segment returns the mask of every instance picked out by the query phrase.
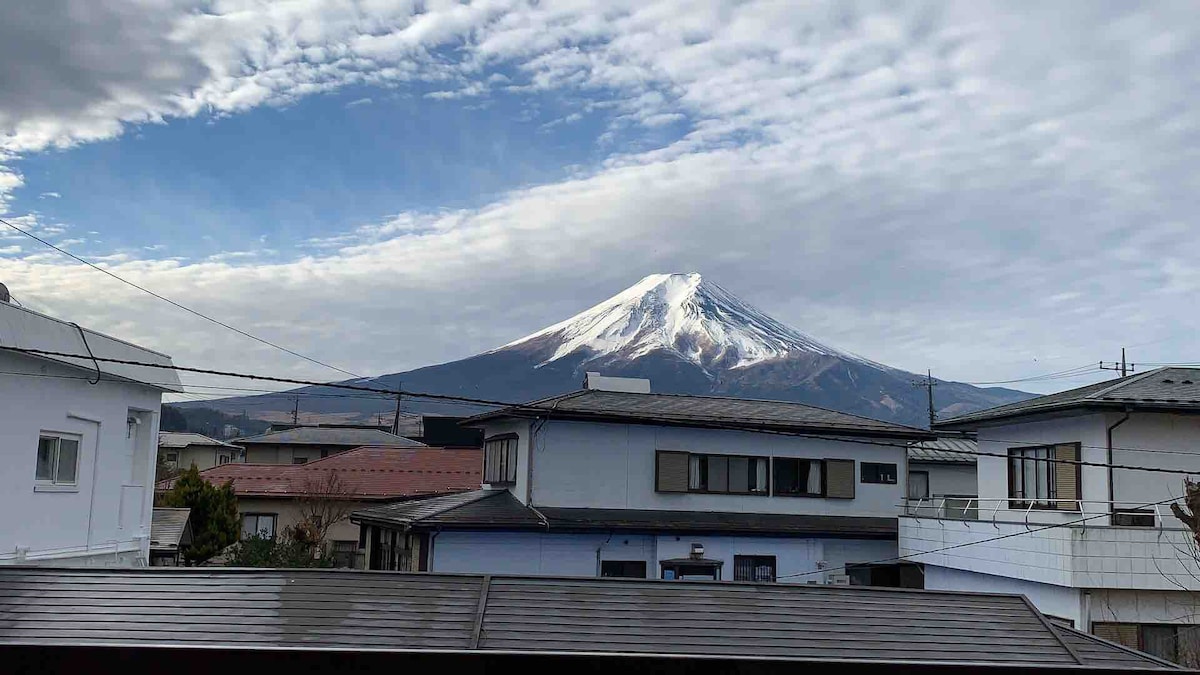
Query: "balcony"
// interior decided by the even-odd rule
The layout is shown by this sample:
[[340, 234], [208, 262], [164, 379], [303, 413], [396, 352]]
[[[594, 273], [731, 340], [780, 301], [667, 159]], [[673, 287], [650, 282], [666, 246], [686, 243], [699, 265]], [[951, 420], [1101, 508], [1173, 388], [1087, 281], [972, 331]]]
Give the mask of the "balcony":
[[1076, 588], [1090, 588], [1186, 591], [1200, 590], [1200, 554], [1190, 531], [1180, 526], [1166, 505], [1146, 511], [1125, 511], [1133, 515], [1118, 522], [1146, 523], [1142, 526], [1109, 525], [1106, 517], [1075, 524], [1064, 523], [1133, 506], [1106, 502], [1074, 502], [1075, 511], [1031, 508], [1012, 509], [1009, 498], [947, 498], [909, 502], [899, 522], [899, 554], [926, 564]]

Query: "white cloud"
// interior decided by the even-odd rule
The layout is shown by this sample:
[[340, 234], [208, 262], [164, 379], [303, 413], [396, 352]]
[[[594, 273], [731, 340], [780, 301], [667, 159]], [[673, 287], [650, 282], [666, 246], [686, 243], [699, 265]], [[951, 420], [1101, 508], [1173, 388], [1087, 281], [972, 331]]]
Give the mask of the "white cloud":
[[[664, 148], [615, 148], [602, 164], [562, 182], [519, 190], [479, 209], [409, 214], [306, 242], [301, 257], [266, 263], [235, 251], [194, 263], [172, 260], [112, 261], [113, 269], [273, 339], [363, 373], [398, 369], [461, 356], [511, 340], [653, 272], [696, 269], [831, 343], [901, 367], [933, 367], [949, 376], [990, 380], [1028, 372], [1031, 355], [1069, 353], [1094, 361], [1127, 341], [1155, 338], [1158, 350], [1183, 349], [1197, 322], [1177, 309], [1200, 285], [1191, 263], [1200, 253], [1193, 204], [1200, 182], [1194, 152], [1200, 137], [1195, 67], [1200, 41], [1190, 2], [1137, 6], [1052, 3], [1016, 11], [1004, 4], [892, 5], [754, 2], [455, 2], [393, 3], [308, 0], [285, 4], [219, 0], [201, 7], [162, 1], [134, 7], [70, 3], [0, 24], [0, 38], [23, 35], [22, 51], [0, 55], [0, 80], [16, 82], [0, 111], [0, 197], [23, 185], [12, 156], [117, 135], [128, 125], [274, 105], [348, 85], [389, 87], [420, 79], [439, 88], [429, 98], [487, 97], [490, 85], [510, 92], [561, 91], [611, 101], [611, 127], [598, 141], [615, 141], [627, 125], [680, 124], [688, 133]], [[186, 361], [321, 374], [115, 287], [97, 299], [95, 273], [39, 257], [0, 261], [0, 274], [13, 289], [85, 324], [116, 325]], [[124, 321], [132, 305], [145, 320]]]
[[346, 103], [344, 107], [351, 108], [369, 105], [373, 103], [373, 99], [368, 97], [364, 97]]
[[38, 195], [38, 199], [44, 199], [51, 198], [56, 199], [61, 198], [61, 194], [57, 192], [51, 191], [46, 191], [48, 192], [43, 192]]

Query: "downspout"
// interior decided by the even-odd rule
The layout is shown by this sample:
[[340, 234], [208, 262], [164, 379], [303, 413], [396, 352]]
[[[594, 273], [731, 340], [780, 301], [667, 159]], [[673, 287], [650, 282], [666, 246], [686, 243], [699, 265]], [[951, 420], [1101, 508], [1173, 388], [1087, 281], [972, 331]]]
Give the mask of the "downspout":
[[610, 542], [613, 534], [611, 529], [606, 540], [598, 545], [596, 549], [596, 575], [598, 579], [601, 575], [602, 566], [601, 561], [602, 550], [604, 546]]
[[1114, 430], [1130, 419], [1131, 411], [1127, 406], [1123, 412], [1123, 417], [1113, 424], [1107, 427], [1106, 431], [1108, 476], [1108, 490], [1110, 517], [1110, 525], [1114, 525], [1115, 500], [1114, 477], [1113, 434]]
[[427, 567], [426, 571], [430, 573], [434, 572], [434, 542], [436, 538], [442, 531], [440, 526], [429, 535], [427, 542], [428, 550], [426, 554], [426, 559]]

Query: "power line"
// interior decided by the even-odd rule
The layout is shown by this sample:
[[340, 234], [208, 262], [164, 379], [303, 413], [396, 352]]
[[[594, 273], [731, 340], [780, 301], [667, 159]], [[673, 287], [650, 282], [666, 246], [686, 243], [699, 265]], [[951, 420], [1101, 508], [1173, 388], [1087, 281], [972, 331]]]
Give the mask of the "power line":
[[[1066, 522], [1047, 525], [1031, 529], [1022, 530], [977, 541], [965, 542], [928, 551], [906, 555], [901, 555], [879, 560], [863, 563], [852, 563], [856, 566], [861, 565], [870, 565], [909, 560], [914, 557], [930, 555], [975, 545], [997, 541], [1047, 530], [1079, 524], [1093, 519], [1110, 517], [1111, 513], [1102, 513]], [[782, 575], [777, 575], [776, 579], [801, 577], [817, 574], [823, 574], [833, 571], [846, 571], [848, 566], [843, 567]], [[1181, 497], [1173, 497], [1161, 501], [1144, 504], [1134, 508], [1140, 509], [1164, 504], [1176, 501]]]
[[982, 381], [978, 382], [972, 381], [963, 382], [966, 384], [978, 386], [985, 385], [1010, 384], [1057, 379], [1067, 379], [1073, 377], [1100, 372], [1100, 368], [1094, 363], [1078, 366], [1077, 367], [1054, 372], [1014, 379], [997, 381]]
[[41, 243], [54, 250], [127, 285], [150, 295], [169, 304], [222, 327], [269, 346], [323, 367], [354, 377], [362, 377], [357, 374], [308, 356], [240, 329], [175, 301], [126, 279], [81, 257], [76, 255], [5, 220], [0, 218], [1, 223], [22, 234]]

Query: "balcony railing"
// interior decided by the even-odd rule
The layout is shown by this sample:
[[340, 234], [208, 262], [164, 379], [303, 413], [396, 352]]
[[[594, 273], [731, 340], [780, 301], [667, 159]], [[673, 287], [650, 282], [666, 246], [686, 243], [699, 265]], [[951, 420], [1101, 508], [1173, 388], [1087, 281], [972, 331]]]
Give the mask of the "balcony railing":
[[1044, 522], [1046, 514], [1061, 514], [1054, 522], [1065, 520], [1079, 521], [1080, 526], [1105, 526], [1156, 527], [1183, 526], [1172, 514], [1169, 503], [1148, 505], [1144, 503], [1121, 501], [1069, 499], [1041, 499], [1031, 500], [1009, 497], [988, 498], [960, 495], [943, 495], [929, 498], [909, 499], [902, 506], [904, 515], [913, 517], [958, 520], [985, 520], [993, 522], [1014, 522], [1014, 516], [1027, 524]]

